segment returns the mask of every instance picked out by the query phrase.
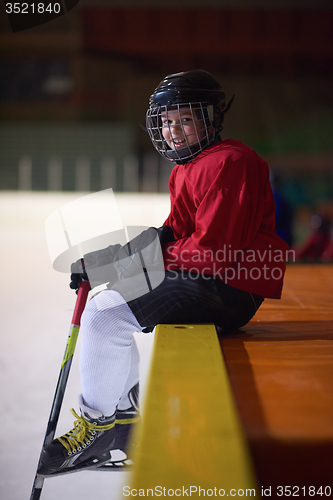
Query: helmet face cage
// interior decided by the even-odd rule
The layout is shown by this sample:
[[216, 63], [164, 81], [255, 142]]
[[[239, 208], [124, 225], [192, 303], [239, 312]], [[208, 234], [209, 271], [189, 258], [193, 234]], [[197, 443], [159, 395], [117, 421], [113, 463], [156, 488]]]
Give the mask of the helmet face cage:
[[[214, 106], [203, 102], [188, 103], [165, 105], [153, 105], [148, 109], [146, 117], [146, 126], [152, 142], [156, 150], [167, 160], [171, 162], [181, 163], [185, 163], [194, 159], [200, 152], [211, 144], [214, 140], [216, 135], [216, 131], [212, 124], [214, 117]], [[192, 131], [188, 133], [188, 121], [183, 119], [184, 111], [190, 119]], [[176, 136], [174, 130], [177, 130]]]

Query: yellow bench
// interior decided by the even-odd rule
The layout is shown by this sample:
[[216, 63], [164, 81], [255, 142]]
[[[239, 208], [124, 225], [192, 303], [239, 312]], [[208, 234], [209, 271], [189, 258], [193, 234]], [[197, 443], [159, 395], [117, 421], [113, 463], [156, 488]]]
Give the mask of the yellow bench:
[[215, 327], [209, 324], [199, 325], [157, 325], [156, 336], [147, 391], [143, 409], [143, 424], [137, 429], [139, 446], [134, 457], [134, 466], [131, 484], [126, 491], [127, 496], [190, 496], [196, 498], [207, 496], [243, 496], [260, 498], [246, 441], [239, 421], [232, 394], [228, 377]]

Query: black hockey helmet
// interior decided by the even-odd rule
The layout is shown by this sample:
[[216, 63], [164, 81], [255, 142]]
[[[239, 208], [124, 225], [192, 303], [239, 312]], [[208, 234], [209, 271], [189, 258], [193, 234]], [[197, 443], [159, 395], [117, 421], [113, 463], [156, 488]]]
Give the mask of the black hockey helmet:
[[[193, 70], [169, 75], [162, 80], [149, 99], [149, 106], [146, 118], [146, 126], [153, 144], [159, 153], [168, 160], [177, 163], [185, 163], [191, 160], [205, 148], [213, 143], [221, 130], [225, 112], [228, 111], [231, 101], [226, 109], [225, 94], [219, 82], [209, 73], [203, 70]], [[196, 125], [196, 140], [189, 143], [182, 149], [173, 148], [168, 145], [162, 134], [162, 124], [161, 115], [175, 110], [179, 112], [179, 126], [183, 128], [180, 113], [182, 108], [189, 108]]]

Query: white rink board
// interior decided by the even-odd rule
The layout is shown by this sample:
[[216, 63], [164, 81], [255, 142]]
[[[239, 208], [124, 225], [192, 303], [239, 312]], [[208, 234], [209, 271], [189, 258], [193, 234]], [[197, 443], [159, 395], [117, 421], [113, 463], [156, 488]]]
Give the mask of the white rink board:
[[[1, 192], [0, 197], [1, 315], [0, 385], [2, 434], [0, 442], [0, 498], [8, 500], [28, 500], [29, 498], [66, 343], [76, 296], [69, 288], [69, 275], [53, 271], [48, 254], [44, 229], [46, 216], [64, 204], [89, 193]], [[127, 472], [83, 472], [45, 480], [41, 500], [69, 500], [76, 498], [83, 500], [114, 500], [121, 498], [122, 485], [127, 483]], [[120, 193], [115, 195], [124, 225], [142, 225], [159, 227], [167, 217], [169, 209], [169, 194], [132, 194]], [[78, 410], [77, 395], [80, 391], [78, 363], [79, 345], [78, 341], [57, 431], [57, 436], [71, 430], [74, 419], [69, 410], [73, 407]], [[136, 334], [141, 356], [141, 379], [143, 395], [154, 335]]]

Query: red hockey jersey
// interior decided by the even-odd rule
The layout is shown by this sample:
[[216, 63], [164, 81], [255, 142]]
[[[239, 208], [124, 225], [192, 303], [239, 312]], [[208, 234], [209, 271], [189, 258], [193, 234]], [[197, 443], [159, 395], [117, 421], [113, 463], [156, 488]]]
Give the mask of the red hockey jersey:
[[236, 288], [272, 298], [280, 298], [282, 289], [288, 246], [276, 233], [274, 200], [269, 180], [269, 172], [267, 164], [249, 147], [237, 140], [223, 140], [200, 153], [194, 160], [183, 165], [176, 165], [171, 173], [169, 184], [171, 199], [171, 211], [165, 223], [172, 227], [176, 240], [163, 246], [163, 252], [166, 270], [183, 270], [192, 274], [213, 275]]

